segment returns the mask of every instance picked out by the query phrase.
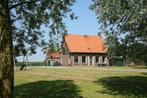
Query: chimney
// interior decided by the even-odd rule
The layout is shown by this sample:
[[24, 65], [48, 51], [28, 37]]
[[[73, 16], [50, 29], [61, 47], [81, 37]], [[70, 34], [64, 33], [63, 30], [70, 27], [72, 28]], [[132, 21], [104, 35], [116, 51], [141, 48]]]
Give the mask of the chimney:
[[101, 32], [98, 32], [98, 36], [101, 37], [102, 37], [101, 34]]

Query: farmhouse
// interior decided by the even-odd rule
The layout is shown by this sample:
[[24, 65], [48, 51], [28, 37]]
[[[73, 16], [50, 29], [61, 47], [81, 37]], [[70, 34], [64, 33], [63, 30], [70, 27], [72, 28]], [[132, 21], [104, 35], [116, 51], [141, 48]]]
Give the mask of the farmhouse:
[[47, 50], [46, 55], [46, 64], [50, 66], [55, 65], [64, 65], [68, 66], [68, 65], [72, 66], [79, 65], [92, 66], [109, 65], [109, 61], [107, 55], [107, 47], [105, 46], [103, 38], [102, 39], [101, 35], [83, 35], [67, 34], [68, 35], [64, 35], [63, 40], [61, 45], [62, 49], [62, 52], [56, 51], [57, 52], [52, 52], [49, 50]]
[[99, 35], [80, 35], [68, 34], [64, 36], [62, 44], [62, 47], [64, 51], [61, 57], [61, 64], [64, 65], [85, 65], [92, 66], [105, 65], [109, 65], [109, 61], [107, 55], [106, 57], [107, 52], [107, 48], [104, 43], [104, 41], [101, 35], [97, 34]]

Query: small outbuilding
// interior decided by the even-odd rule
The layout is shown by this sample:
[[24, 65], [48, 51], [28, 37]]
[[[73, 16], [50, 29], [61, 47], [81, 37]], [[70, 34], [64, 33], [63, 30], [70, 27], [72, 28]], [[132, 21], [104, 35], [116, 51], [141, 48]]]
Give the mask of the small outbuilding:
[[61, 52], [58, 51], [52, 52], [48, 49], [47, 48], [46, 54], [46, 58], [45, 62], [47, 66], [57, 66], [61, 65]]

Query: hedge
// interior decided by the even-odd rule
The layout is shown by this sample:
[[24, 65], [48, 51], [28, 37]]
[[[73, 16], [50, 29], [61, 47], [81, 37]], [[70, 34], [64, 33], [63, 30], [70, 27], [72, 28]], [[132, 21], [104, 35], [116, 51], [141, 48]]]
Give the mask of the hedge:
[[[44, 66], [44, 62], [29, 62], [29, 66]], [[19, 62], [15, 64], [17, 68], [18, 67], [23, 65], [23, 62]]]

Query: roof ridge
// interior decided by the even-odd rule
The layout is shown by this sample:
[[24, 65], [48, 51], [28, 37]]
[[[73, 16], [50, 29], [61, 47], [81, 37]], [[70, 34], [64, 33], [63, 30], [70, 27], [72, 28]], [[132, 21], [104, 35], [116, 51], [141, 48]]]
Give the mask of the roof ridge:
[[71, 35], [75, 36], [73, 35], [78, 36], [97, 36], [99, 35], [94, 35], [82, 34], [73, 34], [69, 33], [66, 35]]

